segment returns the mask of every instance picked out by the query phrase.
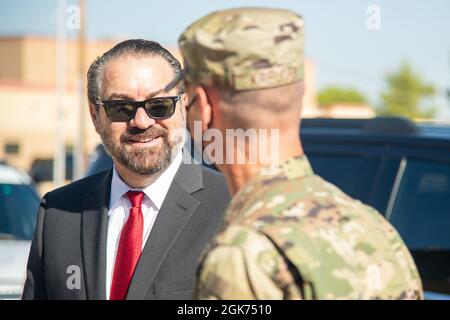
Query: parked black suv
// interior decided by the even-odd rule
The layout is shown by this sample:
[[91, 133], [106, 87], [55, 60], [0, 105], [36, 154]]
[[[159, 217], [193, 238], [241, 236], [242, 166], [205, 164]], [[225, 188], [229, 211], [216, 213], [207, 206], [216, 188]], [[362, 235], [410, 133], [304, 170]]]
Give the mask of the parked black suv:
[[308, 156], [314, 171], [325, 179], [333, 183], [351, 196], [378, 209], [397, 229], [408, 246], [419, 269], [428, 298], [450, 298], [450, 126], [427, 124], [418, 124], [402, 118], [377, 118], [368, 120], [347, 119], [303, 119], [300, 130], [305, 152]]
[[[336, 185], [349, 195], [376, 208], [395, 226], [410, 249], [420, 272], [428, 299], [450, 299], [450, 125], [417, 124], [402, 118], [375, 118], [371, 119], [303, 119], [300, 130], [304, 148], [314, 170], [320, 176]], [[88, 173], [93, 173], [111, 167], [112, 161], [101, 146], [97, 151], [97, 156], [91, 164]]]

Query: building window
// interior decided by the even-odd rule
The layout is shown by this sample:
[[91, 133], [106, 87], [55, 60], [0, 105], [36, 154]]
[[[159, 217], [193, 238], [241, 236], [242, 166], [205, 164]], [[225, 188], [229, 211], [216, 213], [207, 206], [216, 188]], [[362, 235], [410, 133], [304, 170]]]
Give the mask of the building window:
[[7, 143], [4, 147], [4, 152], [9, 155], [15, 155], [19, 154], [20, 150], [19, 144], [15, 143]]

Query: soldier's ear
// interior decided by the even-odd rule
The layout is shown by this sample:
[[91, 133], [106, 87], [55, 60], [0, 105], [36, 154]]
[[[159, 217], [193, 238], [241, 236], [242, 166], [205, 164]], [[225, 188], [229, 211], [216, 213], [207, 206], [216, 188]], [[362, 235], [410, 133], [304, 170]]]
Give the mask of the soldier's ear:
[[205, 88], [201, 86], [197, 86], [195, 90], [195, 94], [200, 114], [200, 118], [202, 122], [202, 131], [203, 131], [207, 130], [210, 126], [212, 121], [212, 105]]

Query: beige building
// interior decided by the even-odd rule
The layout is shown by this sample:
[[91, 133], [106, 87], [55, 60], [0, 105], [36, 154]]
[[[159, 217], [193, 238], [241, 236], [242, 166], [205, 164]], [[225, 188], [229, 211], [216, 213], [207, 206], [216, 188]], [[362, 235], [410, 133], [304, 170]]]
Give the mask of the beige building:
[[374, 109], [368, 105], [364, 104], [347, 104], [341, 103], [343, 104], [335, 104], [325, 107], [320, 108], [321, 114], [317, 115], [322, 117], [339, 118], [372, 118], [376, 116]]
[[[66, 145], [70, 151], [76, 141], [78, 118], [81, 109], [79, 101], [82, 97], [85, 119], [86, 153], [90, 153], [100, 141], [92, 126], [88, 111], [85, 95], [81, 96], [81, 80], [79, 72], [78, 44], [76, 40], [68, 40], [66, 50], [66, 86], [64, 99], [56, 102], [55, 79], [56, 43], [53, 38], [37, 37], [24, 37], [15, 38], [0, 38], [0, 158], [28, 171], [35, 159], [53, 159], [55, 141], [57, 104], [62, 105], [64, 110], [64, 118], [63, 122], [65, 129]], [[313, 116], [318, 114], [315, 84], [315, 70], [313, 62], [307, 60], [305, 66], [306, 88], [304, 104], [304, 116]], [[90, 42], [86, 44], [83, 78], [85, 77], [88, 67], [95, 58], [109, 49], [120, 40]], [[171, 50], [178, 58], [179, 56], [175, 49]]]
[[[53, 38], [30, 37], [0, 38], [0, 158], [18, 167], [29, 170], [34, 159], [53, 159], [55, 140], [57, 106], [62, 106], [64, 111], [63, 118], [63, 123], [66, 139], [66, 145], [69, 151], [73, 147], [77, 131], [81, 106], [81, 80], [78, 69], [78, 47], [76, 41], [68, 41], [66, 52], [66, 85], [64, 98], [57, 102], [55, 87], [56, 62], [56, 44]], [[86, 58], [84, 64], [85, 74], [90, 63], [94, 58], [112, 46], [115, 41], [101, 41], [86, 45]], [[86, 103], [84, 103], [86, 122], [85, 132], [86, 138], [86, 153], [91, 152], [99, 140], [91, 125]], [[83, 96], [83, 102], [87, 101]]]
[[327, 118], [358, 118], [362, 119], [367, 118], [372, 118], [376, 116], [376, 114], [374, 110], [371, 106], [363, 104], [351, 104], [339, 103], [337, 104], [333, 104], [331, 105], [318, 107], [309, 109], [306, 116], [310, 118], [316, 117]]

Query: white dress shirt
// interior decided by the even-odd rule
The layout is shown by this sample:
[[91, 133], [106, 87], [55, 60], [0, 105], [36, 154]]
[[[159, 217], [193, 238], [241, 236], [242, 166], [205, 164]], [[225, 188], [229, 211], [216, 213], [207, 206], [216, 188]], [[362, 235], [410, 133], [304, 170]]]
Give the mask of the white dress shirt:
[[111, 193], [109, 206], [108, 219], [107, 244], [106, 269], [106, 299], [109, 299], [116, 256], [122, 229], [129, 216], [131, 205], [126, 193], [130, 190], [140, 191], [144, 192], [142, 204], [142, 211], [144, 222], [142, 248], [143, 249], [150, 233], [159, 211], [175, 175], [182, 161], [182, 149], [166, 170], [150, 185], [142, 189], [137, 189], [129, 187], [121, 178], [114, 166], [111, 184]]

